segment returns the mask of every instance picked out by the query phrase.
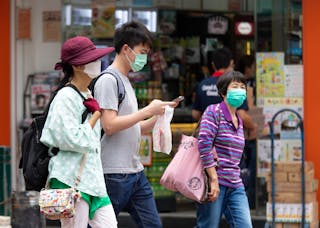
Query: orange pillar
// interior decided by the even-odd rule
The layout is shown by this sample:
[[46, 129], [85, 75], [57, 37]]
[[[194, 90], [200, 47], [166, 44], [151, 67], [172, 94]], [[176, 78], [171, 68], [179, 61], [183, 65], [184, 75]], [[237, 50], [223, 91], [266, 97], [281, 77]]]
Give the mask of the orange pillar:
[[[320, 180], [320, 124], [319, 118], [320, 114], [320, 89], [319, 85], [320, 77], [319, 63], [320, 55], [320, 31], [318, 23], [320, 16], [319, 14], [320, 10], [320, 1], [316, 0], [305, 0], [302, 2], [303, 22], [303, 54], [304, 76], [304, 118], [305, 140], [306, 161], [312, 161], [315, 165], [316, 178]], [[318, 189], [318, 202], [320, 199], [320, 192]]]
[[1, 71], [0, 78], [0, 134], [0, 145], [10, 146], [10, 0], [0, 0], [0, 10], [1, 8], [0, 19], [1, 23], [0, 24], [1, 37], [0, 48], [1, 52], [0, 57], [0, 67]]

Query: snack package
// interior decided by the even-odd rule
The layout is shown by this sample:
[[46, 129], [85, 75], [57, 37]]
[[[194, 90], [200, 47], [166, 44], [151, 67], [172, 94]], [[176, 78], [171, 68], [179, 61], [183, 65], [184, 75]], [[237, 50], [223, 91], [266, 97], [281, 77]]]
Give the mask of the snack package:
[[152, 132], [153, 140], [153, 150], [157, 152], [162, 152], [167, 154], [171, 154], [170, 153], [172, 149], [172, 136], [170, 123], [172, 119], [174, 111], [174, 108], [170, 107], [171, 106], [166, 106], [164, 115], [158, 116], [158, 117]]

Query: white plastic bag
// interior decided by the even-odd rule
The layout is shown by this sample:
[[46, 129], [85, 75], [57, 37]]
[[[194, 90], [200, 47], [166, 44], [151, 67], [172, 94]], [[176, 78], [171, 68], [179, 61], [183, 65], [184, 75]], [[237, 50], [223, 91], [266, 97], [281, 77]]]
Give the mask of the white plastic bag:
[[171, 154], [170, 153], [172, 149], [172, 136], [170, 124], [171, 121], [173, 116], [174, 108], [170, 107], [171, 106], [166, 106], [165, 109], [165, 113], [160, 116], [159, 115], [152, 132], [153, 140], [153, 150], [157, 152], [162, 152], [167, 154]]

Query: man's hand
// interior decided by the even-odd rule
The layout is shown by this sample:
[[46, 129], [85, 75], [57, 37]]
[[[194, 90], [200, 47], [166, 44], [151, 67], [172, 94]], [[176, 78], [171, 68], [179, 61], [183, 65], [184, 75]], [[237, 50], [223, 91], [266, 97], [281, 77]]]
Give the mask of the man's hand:
[[154, 99], [146, 108], [146, 110], [149, 112], [150, 116], [156, 115], [160, 115], [164, 114], [165, 110], [165, 107], [168, 105], [172, 107], [174, 107], [176, 106], [176, 102], [172, 101], [160, 101], [162, 100]]

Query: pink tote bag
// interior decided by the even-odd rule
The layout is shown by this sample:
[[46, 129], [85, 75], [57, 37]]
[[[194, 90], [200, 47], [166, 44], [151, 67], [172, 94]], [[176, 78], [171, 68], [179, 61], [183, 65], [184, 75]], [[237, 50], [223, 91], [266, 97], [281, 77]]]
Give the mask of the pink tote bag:
[[203, 169], [201, 162], [200, 155], [198, 151], [198, 141], [196, 137], [183, 135], [177, 152], [167, 167], [160, 180], [161, 184], [168, 189], [174, 191], [179, 192], [186, 197], [192, 200], [199, 202], [203, 202], [206, 200], [208, 191], [208, 182], [207, 177]]

